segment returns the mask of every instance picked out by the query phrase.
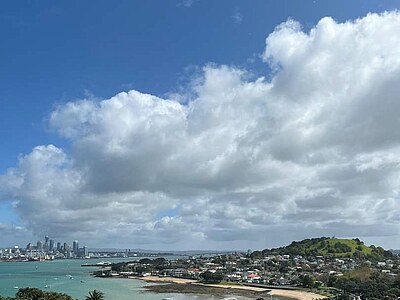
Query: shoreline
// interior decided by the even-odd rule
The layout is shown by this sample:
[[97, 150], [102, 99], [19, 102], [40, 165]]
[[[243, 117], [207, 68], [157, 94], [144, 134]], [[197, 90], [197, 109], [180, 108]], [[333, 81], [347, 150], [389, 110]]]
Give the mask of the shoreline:
[[144, 287], [145, 290], [158, 293], [180, 293], [203, 294], [210, 294], [222, 296], [236, 295], [251, 298], [262, 298], [267, 299], [273, 295], [276, 299], [299, 300], [308, 300], [327, 299], [324, 296], [310, 292], [299, 290], [290, 290], [267, 288], [254, 287], [237, 285], [211, 284], [207, 284], [201, 283], [196, 280], [170, 277], [161, 277], [151, 276], [141, 277], [131, 276], [127, 278], [141, 280], [150, 283], [158, 283], [155, 285], [148, 285]]

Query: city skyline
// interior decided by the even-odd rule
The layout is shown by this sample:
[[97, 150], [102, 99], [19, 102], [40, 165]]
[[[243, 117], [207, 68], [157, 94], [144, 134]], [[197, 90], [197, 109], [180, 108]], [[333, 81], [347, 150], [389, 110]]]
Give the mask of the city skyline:
[[0, 261], [41, 261], [59, 259], [89, 258], [89, 250], [87, 246], [80, 247], [79, 242], [75, 239], [70, 245], [67, 241], [62, 242], [51, 239], [48, 235], [44, 235], [44, 240], [39, 240], [35, 243], [28, 242], [24, 248], [19, 245], [15, 245], [12, 247], [0, 247]]
[[[164, 250], [200, 250], [265, 249], [312, 237], [331, 236], [362, 239], [365, 243], [396, 249], [400, 248], [399, 158], [400, 154], [398, 83], [400, 79], [400, 2], [396, 1], [283, 1], [119, 1], [116, 5], [109, 2], [47, 1], [41, 3], [5, 1], [0, 12], [0, 33], [5, 39], [0, 51], [0, 141], [0, 248], [40, 239], [47, 235], [61, 241], [83, 241], [92, 247], [138, 248]], [[50, 249], [50, 237], [43, 243]]]

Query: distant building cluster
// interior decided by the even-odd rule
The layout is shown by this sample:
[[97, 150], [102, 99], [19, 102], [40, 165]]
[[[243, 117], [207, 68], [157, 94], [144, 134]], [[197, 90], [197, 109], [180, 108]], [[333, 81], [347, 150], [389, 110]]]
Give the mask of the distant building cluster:
[[88, 248], [86, 246], [80, 247], [78, 241], [74, 240], [71, 245], [66, 242], [63, 243], [59, 242], [55, 242], [55, 239], [50, 239], [47, 235], [44, 237], [44, 241], [37, 241], [36, 244], [28, 243], [25, 249], [17, 246], [10, 248], [4, 249], [0, 249], [0, 260], [8, 260], [27, 261], [34, 260], [38, 261], [43, 260], [50, 260], [62, 258], [88, 258], [89, 256]]

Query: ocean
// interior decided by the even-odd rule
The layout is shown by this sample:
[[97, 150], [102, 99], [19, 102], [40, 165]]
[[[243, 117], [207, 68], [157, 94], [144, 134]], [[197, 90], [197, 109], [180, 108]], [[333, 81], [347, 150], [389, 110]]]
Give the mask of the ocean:
[[[218, 300], [224, 298], [218, 297], [201, 295], [173, 294], [158, 294], [144, 291], [143, 286], [149, 283], [139, 280], [129, 279], [97, 278], [90, 276], [89, 272], [98, 268], [94, 267], [81, 267], [81, 264], [86, 262], [93, 263], [101, 261], [93, 259], [91, 260], [59, 260], [39, 262], [0, 262], [0, 296], [14, 296], [18, 289], [24, 287], [35, 287], [43, 290], [60, 292], [65, 293], [79, 300], [84, 300], [89, 291], [96, 289], [102, 291], [105, 295], [105, 300], [161, 300], [164, 298], [171, 298], [175, 300], [200, 300], [213, 299]], [[242, 297], [236, 297], [236, 299], [241, 300], [247, 299]], [[123, 261], [113, 259], [112, 262]]]

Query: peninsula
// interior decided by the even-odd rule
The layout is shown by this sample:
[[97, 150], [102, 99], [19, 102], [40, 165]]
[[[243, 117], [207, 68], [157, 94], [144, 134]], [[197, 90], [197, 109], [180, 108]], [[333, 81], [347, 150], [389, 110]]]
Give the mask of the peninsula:
[[287, 296], [297, 299], [317, 299], [327, 297], [337, 299], [352, 299], [362, 295], [379, 295], [378, 299], [397, 299], [400, 295], [400, 274], [399, 270], [400, 260], [398, 255], [379, 247], [366, 245], [358, 239], [343, 239], [323, 237], [294, 242], [284, 247], [244, 253], [239, 252], [210, 256], [195, 256], [170, 260], [163, 258], [152, 259], [148, 258], [127, 262], [116, 263], [93, 274], [97, 277], [113, 277], [138, 278], [151, 282], [168, 283], [163, 285], [148, 286], [146, 289], [157, 292], [202, 293], [220, 294], [245, 293], [247, 297], [259, 298], [267, 295], [278, 295]]

